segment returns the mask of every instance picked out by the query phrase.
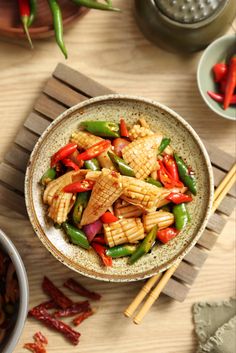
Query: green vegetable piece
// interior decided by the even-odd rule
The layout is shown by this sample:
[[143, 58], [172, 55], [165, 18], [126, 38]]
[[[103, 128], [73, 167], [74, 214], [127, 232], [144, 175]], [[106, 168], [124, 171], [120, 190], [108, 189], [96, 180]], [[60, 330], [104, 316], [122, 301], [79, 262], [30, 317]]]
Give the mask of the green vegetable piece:
[[171, 212], [171, 207], [169, 205], [165, 205], [161, 207], [160, 210], [162, 210], [166, 212]]
[[85, 121], [80, 124], [84, 129], [97, 136], [113, 138], [120, 137], [119, 126], [117, 123], [106, 121]]
[[61, 224], [55, 223], [54, 224], [54, 228], [57, 229], [61, 229]]
[[127, 245], [120, 245], [110, 248], [106, 250], [106, 254], [107, 256], [111, 256], [113, 258], [117, 258], [121, 257], [128, 256], [132, 255], [135, 251], [137, 247], [135, 245], [131, 245], [125, 244]]
[[48, 183], [56, 178], [56, 172], [55, 168], [49, 168], [43, 175], [40, 180], [40, 183], [44, 186], [46, 186]]
[[101, 170], [100, 164], [99, 163], [97, 159], [95, 158], [93, 158], [93, 159], [85, 161], [84, 160], [84, 165], [85, 169], [89, 169], [93, 171], [97, 171]]
[[171, 139], [169, 138], [165, 138], [165, 136], [162, 140], [158, 150], [160, 154], [161, 153], [165, 150], [165, 149], [170, 143]]
[[37, 0], [30, 0], [30, 14], [27, 25], [29, 26], [27, 27], [31, 27], [31, 25], [32, 25], [34, 21], [36, 16], [37, 6]]
[[182, 230], [188, 224], [189, 220], [189, 215], [187, 210], [186, 205], [185, 203], [180, 203], [182, 204], [174, 205], [172, 211], [174, 215], [175, 221], [175, 226], [177, 230]]
[[162, 183], [150, 177], [148, 177], [145, 181], [148, 183], [158, 187], [162, 187], [164, 185], [160, 184]]
[[107, 4], [105, 4], [98, 2], [94, 0], [72, 0], [75, 4], [89, 8], [101, 10], [108, 11], [113, 11], [120, 12], [120, 10], [119, 8], [115, 8], [111, 5], [111, 1], [107, 1]]
[[121, 158], [110, 152], [108, 152], [108, 155], [111, 160], [117, 168], [122, 175], [131, 176], [129, 177], [134, 177], [135, 175], [133, 169]]
[[195, 176], [190, 174], [187, 165], [184, 163], [183, 159], [176, 154], [174, 154], [174, 157], [177, 164], [179, 175], [181, 180], [195, 196], [197, 192], [196, 182], [196, 178]]
[[79, 225], [79, 224], [81, 220], [83, 211], [86, 207], [90, 196], [90, 192], [88, 191], [86, 192], [82, 192], [77, 194], [76, 200], [73, 208], [72, 215], [73, 221], [75, 225]]
[[130, 265], [134, 263], [140, 258], [144, 255], [147, 254], [152, 247], [155, 241], [157, 233], [158, 227], [159, 226], [155, 225], [150, 232], [149, 232], [141, 243], [136, 250], [131, 256], [128, 261]]
[[81, 230], [70, 224], [66, 222], [65, 221], [62, 225], [62, 226], [66, 233], [69, 238], [70, 242], [73, 244], [78, 245], [85, 249], [89, 249], [90, 247], [90, 245], [86, 236], [84, 232]]

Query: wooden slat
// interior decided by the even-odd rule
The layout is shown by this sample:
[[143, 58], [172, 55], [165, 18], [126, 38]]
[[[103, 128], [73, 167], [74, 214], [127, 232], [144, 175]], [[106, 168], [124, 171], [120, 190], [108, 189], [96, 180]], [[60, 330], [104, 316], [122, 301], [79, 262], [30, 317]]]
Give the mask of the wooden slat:
[[231, 168], [235, 162], [235, 159], [233, 155], [229, 154], [218, 148], [214, 145], [214, 146], [205, 141], [204, 142], [212, 163], [213, 164], [219, 167], [225, 171], [228, 172]]
[[5, 157], [5, 160], [9, 163], [11, 164], [18, 169], [24, 172], [25, 172], [26, 167], [29, 159], [29, 153], [26, 152], [21, 149], [14, 144], [13, 144], [11, 148], [8, 151]]
[[12, 191], [8, 189], [4, 186], [0, 184], [0, 201], [2, 205], [6, 205], [9, 208], [25, 216], [27, 216], [27, 213], [25, 204], [24, 197], [19, 195], [15, 192]]
[[193, 283], [195, 280], [199, 271], [199, 270], [194, 267], [188, 263], [182, 261], [180, 265], [178, 267], [173, 276], [176, 278], [180, 279], [180, 280], [185, 282], [187, 284], [193, 284]]
[[30, 152], [31, 152], [38, 139], [38, 136], [37, 136], [28, 130], [23, 127], [24, 128], [21, 128], [17, 135], [15, 139], [15, 143], [22, 147]]
[[[224, 178], [226, 174], [226, 173], [216, 167], [213, 166], [214, 183], [215, 187], [217, 187]], [[236, 189], [235, 185], [229, 190], [229, 194], [234, 197], [236, 197]]]
[[24, 123], [24, 126], [36, 134], [40, 136], [45, 130], [49, 125], [51, 123], [46, 118], [42, 117], [36, 113], [34, 112], [32, 112], [28, 117]]
[[228, 216], [230, 216], [234, 209], [236, 204], [236, 199], [233, 197], [226, 195], [222, 202], [221, 203], [218, 208], [218, 212], [219, 211], [223, 213]]
[[64, 82], [75, 89], [89, 97], [94, 97], [96, 96], [110, 94], [115, 92], [104, 86], [100, 84], [92, 79], [73, 69], [72, 69], [65, 65], [61, 63], [59, 63], [53, 73], [53, 76]]
[[190, 288], [172, 278], [170, 278], [170, 279], [164, 288], [162, 292], [163, 293], [180, 302], [183, 302], [185, 299], [188, 293]]
[[54, 119], [57, 117], [67, 109], [66, 107], [56, 102], [52, 99], [43, 93], [39, 96], [39, 97], [35, 104], [34, 109], [40, 113], [53, 120]]
[[185, 256], [184, 260], [185, 260], [191, 264], [199, 268], [201, 268], [204, 263], [206, 260], [208, 256], [208, 252], [204, 251], [196, 246], [194, 246], [190, 252]]
[[43, 88], [43, 92], [62, 103], [68, 107], [70, 107], [79, 103], [87, 99], [87, 97], [76, 91], [68, 86], [57, 79], [53, 77], [48, 80], [48, 81], [44, 89]]
[[24, 193], [24, 174], [11, 166], [3, 162], [3, 163], [0, 164], [0, 181], [1, 181], [8, 185], [12, 188]]
[[212, 231], [205, 229], [205, 230], [202, 235], [200, 239], [198, 240], [197, 244], [209, 250], [211, 250], [215, 244], [217, 240], [218, 236]]
[[207, 224], [207, 228], [219, 234], [220, 234], [224, 227], [227, 221], [227, 219], [221, 215], [214, 213], [210, 218]]

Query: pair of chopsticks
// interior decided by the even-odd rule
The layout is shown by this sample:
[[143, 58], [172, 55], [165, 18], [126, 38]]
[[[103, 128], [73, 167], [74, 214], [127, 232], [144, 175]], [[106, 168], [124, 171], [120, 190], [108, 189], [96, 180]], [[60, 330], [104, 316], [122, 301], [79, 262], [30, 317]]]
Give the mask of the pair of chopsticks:
[[[158, 298], [163, 289], [181, 262], [182, 261], [178, 261], [164, 273], [160, 273], [150, 278], [145, 284], [135, 298], [127, 308], [124, 312], [125, 317], [131, 317], [134, 313], [145, 297], [145, 296], [149, 294], [145, 302], [138, 313], [136, 315], [132, 321], [136, 324], [140, 324], [144, 317], [147, 313], [151, 307]], [[235, 182], [236, 180], [236, 163], [227, 174], [223, 180], [219, 185], [215, 191], [213, 205], [211, 211], [212, 215], [216, 210]], [[155, 288], [151, 290], [156, 283], [158, 283]]]

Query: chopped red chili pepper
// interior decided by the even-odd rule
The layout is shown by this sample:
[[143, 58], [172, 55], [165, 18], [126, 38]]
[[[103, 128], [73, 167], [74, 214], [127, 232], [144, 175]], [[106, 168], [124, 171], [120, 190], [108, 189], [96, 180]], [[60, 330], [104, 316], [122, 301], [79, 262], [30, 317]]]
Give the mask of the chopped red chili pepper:
[[179, 181], [179, 177], [178, 168], [176, 163], [173, 157], [174, 156], [168, 155], [170, 154], [165, 154], [163, 158], [163, 163], [165, 167], [169, 174], [174, 180]]
[[56, 319], [45, 310], [47, 309], [41, 308], [35, 308], [31, 310], [30, 309], [29, 315], [42, 322], [47, 326], [63, 334], [72, 344], [77, 345], [79, 342], [80, 333], [75, 331], [68, 325], [63, 322]]
[[183, 183], [181, 181], [173, 179], [172, 175], [167, 171], [162, 161], [160, 159], [159, 161], [159, 165], [160, 167], [158, 171], [158, 177], [162, 184], [167, 188], [179, 187], [183, 187]]
[[91, 244], [93, 248], [100, 257], [104, 265], [108, 267], [108, 266], [112, 266], [112, 259], [111, 257], [106, 255], [106, 248], [100, 244], [92, 242]]
[[36, 343], [37, 342], [41, 342], [43, 344], [47, 345], [48, 343], [48, 341], [46, 337], [39, 331], [40, 332], [36, 332], [33, 337]]
[[84, 152], [78, 155], [77, 158], [78, 160], [82, 160], [84, 161], [89, 160], [96, 157], [101, 154], [101, 153], [105, 151], [110, 147], [111, 143], [109, 140], [104, 140], [92, 146]]
[[24, 344], [23, 348], [27, 349], [32, 352], [35, 353], [47, 353], [45, 348], [42, 344], [36, 343], [28, 343]]
[[223, 106], [225, 110], [226, 109], [228, 108], [234, 92], [234, 90], [236, 86], [236, 55], [233, 55], [233, 56], [230, 61], [226, 79], [226, 86], [224, 100]]
[[120, 120], [120, 135], [123, 137], [129, 137], [129, 133], [127, 128], [125, 120], [122, 118]]
[[86, 311], [77, 316], [73, 319], [73, 324], [76, 326], [80, 325], [83, 321], [92, 315], [93, 315], [93, 311], [90, 309]]
[[75, 143], [68, 143], [68, 144], [64, 146], [55, 153], [51, 158], [51, 167], [53, 167], [57, 164], [56, 163], [64, 159], [74, 152], [77, 148], [77, 144]]
[[48, 301], [43, 302], [35, 307], [36, 308], [43, 308], [48, 310], [49, 309], [57, 308], [58, 307], [56, 303], [52, 300]]
[[192, 197], [192, 196], [185, 194], [181, 193], [177, 193], [171, 192], [166, 198], [166, 200], [170, 201], [176, 204], [179, 204], [185, 202], [191, 202], [193, 200]]
[[157, 239], [161, 241], [163, 244], [167, 243], [176, 236], [179, 232], [177, 229], [170, 227], [160, 230], [158, 230], [157, 235]]
[[92, 190], [93, 187], [95, 183], [95, 181], [85, 179], [85, 180], [75, 182], [68, 185], [64, 187], [63, 191], [69, 193], [76, 193], [83, 192], [87, 191]]
[[77, 281], [71, 278], [64, 283], [64, 287], [65, 287], [82, 296], [93, 300], [99, 300], [101, 299], [101, 295], [95, 292], [90, 291], [82, 285]]
[[105, 212], [100, 218], [100, 220], [104, 223], [112, 223], [118, 221], [119, 219], [114, 215], [110, 212]]
[[42, 287], [45, 293], [47, 293], [60, 308], [65, 309], [71, 306], [74, 303], [60, 290], [45, 276], [43, 280]]
[[85, 311], [89, 309], [90, 307], [89, 303], [86, 299], [86, 301], [75, 303], [73, 304], [69, 307], [68, 308], [59, 310], [54, 313], [53, 316], [57, 318], [73, 316], [74, 315]]
[[67, 167], [74, 169], [76, 171], [80, 169], [78, 165], [74, 163], [71, 159], [67, 158], [66, 158], [62, 160], [62, 163]]
[[95, 236], [95, 239], [94, 237], [93, 242], [100, 243], [98, 244], [106, 245], [106, 242], [104, 237], [102, 236]]

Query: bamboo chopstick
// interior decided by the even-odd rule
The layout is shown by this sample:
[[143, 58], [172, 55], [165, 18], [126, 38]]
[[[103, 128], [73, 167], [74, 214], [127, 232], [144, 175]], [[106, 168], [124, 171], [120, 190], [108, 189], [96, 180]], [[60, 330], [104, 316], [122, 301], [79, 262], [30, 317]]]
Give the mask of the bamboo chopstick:
[[[144, 304], [141, 309], [134, 318], [133, 321], [136, 324], [140, 324], [142, 320], [153, 304], [158, 298], [161, 292], [174, 272], [175, 272], [181, 261], [177, 261], [174, 265], [165, 272], [163, 277], [161, 272], [149, 279], [125, 311], [124, 315], [128, 317], [132, 316], [135, 311], [147, 294], [151, 291], [149, 295], [149, 296]], [[236, 163], [227, 174], [215, 191], [213, 205], [211, 211], [212, 215], [214, 213], [228, 192], [236, 181]], [[155, 283], [160, 279], [156, 287], [152, 291], [151, 290]]]

